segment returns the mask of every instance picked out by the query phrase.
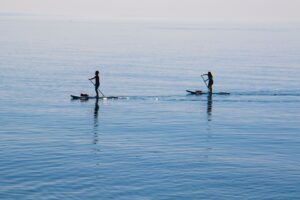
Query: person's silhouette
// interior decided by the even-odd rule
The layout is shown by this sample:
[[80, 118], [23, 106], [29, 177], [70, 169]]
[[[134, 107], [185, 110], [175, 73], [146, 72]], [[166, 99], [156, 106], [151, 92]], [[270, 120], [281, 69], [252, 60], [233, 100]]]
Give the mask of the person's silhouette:
[[94, 77], [89, 79], [90, 80], [96, 79], [95, 80], [95, 90], [97, 98], [99, 97], [98, 88], [99, 90], [100, 82], [99, 71], [97, 71], [96, 70], [95, 75]]
[[207, 76], [207, 80], [206, 78], [205, 82], [208, 81], [207, 87], [208, 87], [210, 93], [212, 93], [213, 89], [212, 87], [214, 82], [213, 80], [213, 76], [211, 72], [210, 71], [206, 74], [202, 74]]

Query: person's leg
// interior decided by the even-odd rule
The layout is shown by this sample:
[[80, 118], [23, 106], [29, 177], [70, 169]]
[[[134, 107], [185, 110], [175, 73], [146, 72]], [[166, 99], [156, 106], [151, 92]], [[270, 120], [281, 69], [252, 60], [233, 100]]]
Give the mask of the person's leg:
[[209, 82], [208, 86], [210, 94], [211, 92], [212, 94], [213, 88], [212, 87], [213, 83], [211, 82]]
[[96, 96], [99, 97], [98, 89], [99, 87], [97, 84], [95, 87]]

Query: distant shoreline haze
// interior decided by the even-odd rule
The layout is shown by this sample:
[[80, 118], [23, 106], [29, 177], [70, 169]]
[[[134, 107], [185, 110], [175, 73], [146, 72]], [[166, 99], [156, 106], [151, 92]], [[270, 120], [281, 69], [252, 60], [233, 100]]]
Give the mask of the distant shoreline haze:
[[42, 0], [44, 1], [32, 0], [21, 1], [15, 0], [0, 2], [0, 18], [6, 17], [21, 18], [54, 19], [79, 20], [114, 20], [163, 21], [175, 21], [222, 22], [300, 22], [300, 0], [229, 0], [225, 1], [215, 0], [189, 0], [185, 1], [179, 0], [128, 0], [124, 1], [118, 0], [112, 0], [108, 1], [100, 0], [88, 0], [84, 1], [64, 0]]

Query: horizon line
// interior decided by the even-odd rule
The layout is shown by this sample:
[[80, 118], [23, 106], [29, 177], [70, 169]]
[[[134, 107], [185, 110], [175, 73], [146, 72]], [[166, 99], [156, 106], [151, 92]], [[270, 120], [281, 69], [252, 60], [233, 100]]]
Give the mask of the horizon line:
[[300, 23], [300, 19], [282, 20], [226, 20], [208, 20], [204, 19], [178, 18], [174, 18], [152, 17], [123, 17], [125, 18], [119, 17], [85, 17], [81, 16], [59, 15], [54, 15], [34, 13], [18, 12], [0, 12], [0, 19], [28, 20], [42, 20], [75, 21], [73, 22], [80, 21], [113, 21], [120, 22], [124, 21], [133, 22], [180, 22], [185, 23], [183, 22], [190, 23], [255, 23], [259, 24], [272, 23]]

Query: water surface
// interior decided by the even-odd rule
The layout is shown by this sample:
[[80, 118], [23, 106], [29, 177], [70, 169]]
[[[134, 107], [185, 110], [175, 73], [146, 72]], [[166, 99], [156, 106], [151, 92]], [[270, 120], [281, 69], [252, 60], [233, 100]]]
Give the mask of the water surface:
[[[0, 118], [0, 195], [1, 199], [296, 199], [300, 197], [300, 161], [299, 156], [300, 86], [300, 28], [299, 24], [231, 24], [103, 22], [47, 21], [0, 20], [0, 39]], [[120, 96], [119, 100], [107, 101], [71, 101], [69, 95], [83, 93], [94, 94], [93, 88], [88, 78], [92, 77], [95, 70], [101, 70], [101, 90], [104, 94]], [[200, 75], [210, 69], [215, 77], [215, 91], [231, 92], [230, 96], [186, 96], [186, 89], [206, 90]]]

